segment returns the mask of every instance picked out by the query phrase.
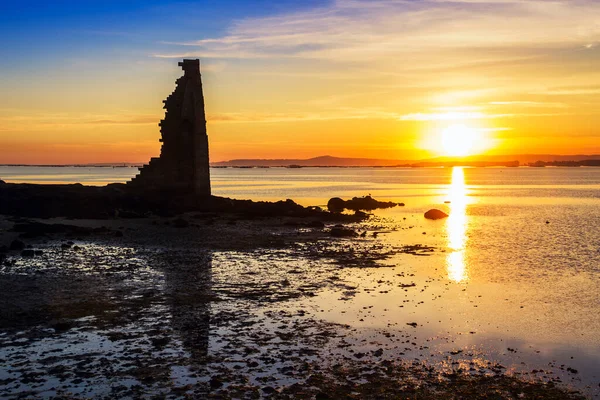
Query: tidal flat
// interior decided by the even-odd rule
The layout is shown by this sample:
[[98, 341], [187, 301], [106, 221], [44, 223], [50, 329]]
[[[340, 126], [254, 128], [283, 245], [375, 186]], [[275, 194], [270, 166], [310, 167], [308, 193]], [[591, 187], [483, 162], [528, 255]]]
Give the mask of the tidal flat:
[[[512, 333], [515, 324], [503, 320], [512, 313], [526, 313], [531, 305], [507, 292], [498, 294], [486, 287], [448, 278], [448, 248], [437, 243], [434, 232], [425, 232], [422, 214], [396, 219], [383, 215], [343, 226], [358, 233], [356, 237], [331, 237], [335, 224], [296, 218], [269, 218], [247, 219], [208, 213], [191, 213], [173, 218], [154, 218], [97, 220], [40, 220], [45, 224], [59, 223], [79, 227], [55, 233], [20, 233], [25, 249], [33, 250], [33, 257], [15, 250], [7, 252], [0, 268], [0, 395], [4, 398], [317, 398], [408, 398], [574, 399], [598, 397], [597, 357], [563, 347], [554, 351], [534, 340], [524, 341]], [[12, 227], [31, 222], [17, 218], [4, 218], [0, 224], [7, 244], [19, 234]]]

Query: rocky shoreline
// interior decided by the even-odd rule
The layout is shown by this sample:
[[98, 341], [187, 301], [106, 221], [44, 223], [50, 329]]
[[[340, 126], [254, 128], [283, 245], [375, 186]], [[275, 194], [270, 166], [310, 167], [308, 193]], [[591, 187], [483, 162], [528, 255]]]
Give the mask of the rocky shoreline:
[[[361, 290], [384, 290], [358, 286], [345, 278], [354, 269], [390, 268], [385, 261], [394, 255], [428, 255], [437, 250], [416, 243], [393, 247], [379, 240], [374, 233], [397, 229], [391, 223], [374, 218], [340, 222], [340, 214], [331, 214], [331, 221], [301, 215], [242, 218], [238, 213], [191, 212], [173, 217], [156, 216], [130, 219], [74, 220], [26, 220], [20, 217], [2, 218], [3, 240], [20, 240], [34, 255], [23, 255], [21, 250], [5, 250], [0, 273], [0, 358], [5, 366], [0, 375], [0, 394], [6, 398], [57, 397], [62, 398], [182, 398], [304, 398], [311, 399], [362, 398], [461, 399], [465, 398], [532, 399], [584, 399], [554, 380], [512, 376], [497, 362], [472, 364], [469, 370], [456, 352], [457, 365], [449, 369], [438, 369], [394, 350], [393, 338], [402, 332], [416, 352], [425, 345], [412, 338], [414, 326], [382, 332], [391, 345], [352, 344], [355, 328], [322, 320], [316, 299], [324, 293], [332, 293], [345, 302]], [[347, 229], [357, 235], [337, 237], [335, 229]], [[418, 290], [416, 283], [406, 283], [401, 290]]]

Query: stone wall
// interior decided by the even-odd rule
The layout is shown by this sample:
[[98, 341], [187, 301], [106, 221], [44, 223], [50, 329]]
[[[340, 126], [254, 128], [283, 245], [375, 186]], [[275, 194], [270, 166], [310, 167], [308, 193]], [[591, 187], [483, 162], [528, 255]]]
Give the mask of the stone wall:
[[211, 194], [210, 183], [208, 142], [203, 94], [199, 60], [185, 60], [179, 63], [185, 74], [177, 80], [175, 90], [164, 100], [165, 118], [159, 123], [162, 143], [160, 158], [151, 158], [149, 163], [140, 169], [140, 174], [129, 182], [129, 186], [152, 191], [172, 191], [207, 196]]

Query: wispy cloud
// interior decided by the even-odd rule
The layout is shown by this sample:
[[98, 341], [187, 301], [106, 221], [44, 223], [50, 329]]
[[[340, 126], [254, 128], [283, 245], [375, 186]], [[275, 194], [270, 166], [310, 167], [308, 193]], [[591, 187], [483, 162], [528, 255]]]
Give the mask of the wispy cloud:
[[489, 105], [496, 106], [508, 106], [512, 107], [516, 106], [538, 108], [569, 108], [569, 104], [558, 102], [553, 102], [531, 101], [522, 101], [514, 100], [512, 101], [495, 101], [489, 102]]
[[504, 49], [509, 48], [546, 49], [587, 46], [600, 40], [600, 24], [597, 17], [600, 13], [600, 3], [593, 1], [568, 0], [545, 1], [477, 0], [371, 1], [339, 0], [327, 7], [269, 17], [244, 19], [234, 23], [226, 35], [192, 41], [166, 43], [188, 50], [155, 55], [159, 57], [199, 56], [213, 58], [275, 58], [290, 57], [361, 62], [376, 58], [400, 56], [436, 49], [446, 52], [469, 49]]
[[349, 119], [398, 119], [401, 117], [398, 113], [388, 112], [380, 109], [366, 108], [355, 108], [348, 107], [344, 108], [338, 108], [334, 110], [327, 110], [323, 112], [272, 113], [246, 112], [207, 114], [207, 123], [262, 123], [312, 121], [319, 121]]
[[77, 126], [82, 127], [86, 126], [111, 125], [134, 125], [157, 124], [161, 118], [161, 115], [143, 114], [103, 115], [48, 113], [20, 113], [16, 111], [9, 115], [3, 115], [0, 111], [0, 131], [29, 131], [33, 129], [41, 129], [48, 130], [56, 129], [60, 130], [68, 126]]
[[[309, 85], [313, 91], [296, 101], [298, 90], [288, 103], [290, 112], [275, 115], [267, 113], [224, 114], [214, 117], [212, 122], [269, 121], [350, 118], [389, 118], [405, 121], [453, 120], [458, 119], [486, 119], [517, 116], [555, 116], [551, 109], [576, 109], [574, 102], [548, 101], [544, 95], [590, 96], [599, 93], [597, 87], [551, 88], [558, 80], [576, 85], [599, 81], [600, 77], [593, 67], [600, 59], [595, 43], [600, 43], [600, 1], [586, 0], [337, 0], [328, 5], [302, 11], [234, 21], [224, 35], [193, 40], [162, 42], [162, 48], [171, 49], [153, 55], [168, 58], [199, 57], [218, 62], [226, 59], [229, 66], [257, 80], [270, 80], [260, 87], [266, 95], [270, 81], [307, 83], [303, 91], [308, 93]], [[460, 110], [435, 110], [436, 106], [473, 107]], [[378, 90], [382, 93], [360, 97], [354, 94]], [[358, 111], [360, 101], [371, 106], [369, 111]], [[321, 82], [336, 88], [327, 92]], [[528, 108], [549, 112], [523, 112]], [[274, 85], [269, 89], [281, 92], [281, 88]]]
[[517, 118], [518, 117], [548, 117], [564, 115], [560, 113], [511, 113], [467, 112], [447, 112], [443, 113], [415, 113], [403, 115], [398, 119], [405, 121], [459, 121], [483, 119]]

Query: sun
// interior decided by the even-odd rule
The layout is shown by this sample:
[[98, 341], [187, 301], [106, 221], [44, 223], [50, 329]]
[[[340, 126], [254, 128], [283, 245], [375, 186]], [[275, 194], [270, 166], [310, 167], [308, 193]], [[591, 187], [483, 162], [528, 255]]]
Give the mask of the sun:
[[482, 138], [479, 137], [477, 130], [467, 126], [459, 124], [455, 124], [448, 127], [441, 132], [441, 143], [443, 152], [449, 156], [466, 156], [472, 154], [474, 150], [478, 147]]

